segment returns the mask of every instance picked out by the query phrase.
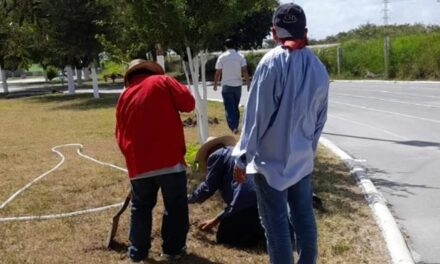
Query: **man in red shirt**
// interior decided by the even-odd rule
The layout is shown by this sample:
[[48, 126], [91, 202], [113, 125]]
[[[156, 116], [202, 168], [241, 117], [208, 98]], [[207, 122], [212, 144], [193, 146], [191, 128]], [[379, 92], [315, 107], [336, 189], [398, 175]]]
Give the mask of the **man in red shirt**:
[[124, 79], [125, 88], [118, 100], [116, 108], [116, 129], [115, 134], [118, 145], [125, 158], [131, 185], [132, 196], [131, 201], [131, 213], [128, 254], [131, 260], [137, 262], [147, 257], [151, 242], [152, 210], [156, 204], [158, 190], [161, 189], [164, 203], [164, 209], [162, 227], [162, 255], [167, 258], [175, 258], [185, 253], [186, 238], [189, 226], [188, 213], [185, 165], [184, 157], [186, 149], [182, 123], [178, 112], [191, 112], [195, 106], [195, 101], [188, 88], [173, 78], [165, 75], [161, 66], [155, 62], [137, 59], [131, 62], [125, 74]]

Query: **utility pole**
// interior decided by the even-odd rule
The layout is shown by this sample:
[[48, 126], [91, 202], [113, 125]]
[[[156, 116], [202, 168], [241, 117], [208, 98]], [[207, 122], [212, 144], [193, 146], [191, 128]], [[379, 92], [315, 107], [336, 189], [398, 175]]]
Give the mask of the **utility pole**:
[[388, 79], [389, 77], [389, 64], [390, 64], [389, 60], [390, 42], [389, 36], [386, 36], [384, 39], [384, 61], [385, 75], [385, 79]]
[[[388, 79], [389, 77], [389, 57], [390, 41], [389, 36], [385, 33], [384, 42], [384, 75], [385, 79]], [[384, 13], [383, 20], [384, 18], [384, 27], [388, 26], [388, 22], [389, 18], [388, 12], [389, 10], [388, 5], [390, 2], [390, 0], [383, 0], [384, 7], [383, 11]], [[388, 29], [385, 28], [385, 32]]]
[[[386, 26], [388, 25], [389, 15], [388, 17], [389, 8], [388, 10], [388, 5], [390, 2], [390, 0], [383, 0], [384, 8], [383, 10], [384, 14], [383, 18], [384, 20], [384, 25]], [[439, 1], [440, 1], [440, 0], [437, 0]]]

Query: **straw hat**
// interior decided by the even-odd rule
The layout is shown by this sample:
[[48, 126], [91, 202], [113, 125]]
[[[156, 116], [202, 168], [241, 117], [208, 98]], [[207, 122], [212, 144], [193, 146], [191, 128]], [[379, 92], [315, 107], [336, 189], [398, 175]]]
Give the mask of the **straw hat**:
[[126, 87], [129, 85], [128, 80], [129, 75], [137, 70], [141, 69], [145, 69], [150, 71], [154, 73], [154, 74], [158, 74], [163, 75], [164, 71], [162, 67], [157, 63], [153, 61], [146, 60], [140, 59], [133, 59], [129, 64], [127, 71], [125, 72], [124, 79], [124, 83]]
[[217, 149], [221, 147], [222, 145], [225, 146], [233, 146], [237, 143], [236, 142], [235, 138], [232, 136], [223, 136], [219, 137], [209, 137], [206, 141], [200, 148], [197, 153], [195, 159], [195, 163], [198, 163], [198, 172], [201, 173], [206, 173], [207, 164], [208, 156], [213, 152], [213, 148], [217, 147]]

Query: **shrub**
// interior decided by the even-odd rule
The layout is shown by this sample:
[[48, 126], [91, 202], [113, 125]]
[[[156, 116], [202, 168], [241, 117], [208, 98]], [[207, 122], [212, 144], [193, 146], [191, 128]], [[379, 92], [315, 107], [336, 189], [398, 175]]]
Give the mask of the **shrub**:
[[251, 76], [253, 75], [258, 64], [261, 59], [264, 55], [264, 53], [250, 52], [245, 55], [245, 56], [247, 63], [247, 67], [249, 75]]
[[165, 66], [167, 74], [168, 74], [178, 79], [184, 79], [184, 72], [182, 66], [182, 62], [181, 57], [176, 55], [174, 56], [169, 55], [165, 57]]
[[[390, 38], [389, 71], [389, 78], [402, 79], [436, 79], [440, 78], [440, 33], [435, 32], [428, 34], [417, 34], [402, 36], [395, 36]], [[375, 78], [383, 78], [385, 70], [384, 55], [384, 39], [381, 37], [368, 40], [352, 39], [341, 43], [341, 49], [342, 53], [341, 60], [341, 75], [338, 77], [355, 78], [364, 78], [367, 76]], [[331, 75], [337, 75], [336, 54], [336, 48], [328, 48], [315, 51]]]
[[111, 76], [109, 75], [115, 74], [115, 75], [119, 74], [123, 75], [127, 66], [127, 65], [120, 63], [115, 62], [108, 60], [106, 61], [101, 63], [101, 70], [99, 74], [99, 75], [101, 79], [106, 75]]
[[331, 47], [329, 48], [325, 48], [315, 49], [313, 50], [314, 52], [319, 58], [326, 68], [329, 74], [333, 75], [337, 75], [337, 47]]
[[46, 69], [46, 76], [49, 81], [52, 81], [54, 78], [58, 76], [58, 69], [56, 67], [52, 66], [48, 66]]

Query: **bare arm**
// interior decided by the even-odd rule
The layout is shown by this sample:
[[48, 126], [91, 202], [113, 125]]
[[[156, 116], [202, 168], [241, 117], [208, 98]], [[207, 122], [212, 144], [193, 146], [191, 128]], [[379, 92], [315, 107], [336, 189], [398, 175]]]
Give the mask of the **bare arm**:
[[215, 217], [204, 221], [198, 225], [198, 228], [202, 230], [203, 231], [208, 231], [212, 229], [213, 227], [217, 226], [220, 222], [220, 217], [218, 216]]
[[214, 80], [214, 88], [213, 88], [215, 92], [217, 90], [217, 86], [222, 74], [222, 70], [221, 69], [217, 69], [215, 73]]
[[244, 76], [246, 83], [247, 87], [247, 91], [249, 91], [250, 87], [250, 80], [249, 75], [247, 70], [247, 66], [243, 66], [241, 72], [242, 70], [242, 76]]

